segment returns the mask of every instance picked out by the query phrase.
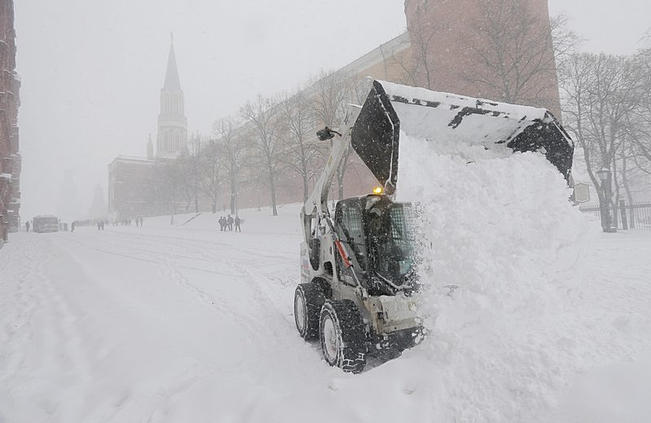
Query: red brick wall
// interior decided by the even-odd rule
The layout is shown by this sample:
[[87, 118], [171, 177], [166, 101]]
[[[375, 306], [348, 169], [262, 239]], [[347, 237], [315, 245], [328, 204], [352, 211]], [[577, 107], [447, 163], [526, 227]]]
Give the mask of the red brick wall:
[[[490, 52], [488, 37], [481, 37], [477, 28], [486, 24], [485, 10], [495, 10], [499, 3], [512, 0], [405, 0], [405, 11], [412, 44], [412, 55], [416, 55], [420, 39], [433, 35], [426, 54], [430, 75], [431, 88], [435, 90], [505, 101], [502, 90], [469, 79], [470, 74], [486, 74], [487, 69], [474, 49]], [[541, 72], [527, 83], [523, 93], [529, 100], [519, 101], [530, 105], [548, 108], [560, 118], [560, 104], [555, 66], [553, 62], [553, 50], [551, 46], [551, 32], [547, 0], [515, 0], [520, 4], [525, 5], [528, 15], [536, 22], [527, 34], [537, 37], [534, 49], [538, 49], [544, 62], [550, 64], [549, 71]], [[421, 68], [418, 73], [418, 85], [427, 86], [425, 71]], [[524, 36], [522, 40], [533, 41]]]
[[18, 214], [20, 206], [20, 197], [19, 180], [21, 168], [20, 157], [18, 153], [18, 138], [17, 115], [19, 103], [19, 91], [20, 83], [15, 73], [15, 57], [16, 53], [15, 40], [13, 0], [0, 0], [0, 153], [0, 174], [12, 174], [11, 179], [0, 178], [0, 243], [9, 229], [16, 229], [19, 222]]

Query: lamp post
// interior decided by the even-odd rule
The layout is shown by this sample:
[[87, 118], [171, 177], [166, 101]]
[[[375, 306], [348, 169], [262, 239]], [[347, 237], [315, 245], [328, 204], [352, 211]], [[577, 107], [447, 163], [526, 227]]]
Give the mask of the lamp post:
[[601, 182], [602, 195], [603, 201], [600, 202], [601, 218], [602, 228], [604, 232], [616, 232], [616, 230], [612, 227], [610, 209], [611, 187], [611, 172], [609, 168], [603, 167], [602, 169], [596, 172]]

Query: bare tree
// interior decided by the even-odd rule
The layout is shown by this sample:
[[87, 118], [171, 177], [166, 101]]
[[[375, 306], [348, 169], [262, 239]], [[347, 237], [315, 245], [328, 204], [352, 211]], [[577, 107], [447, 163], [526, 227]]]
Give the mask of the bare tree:
[[221, 190], [222, 181], [220, 180], [222, 164], [219, 146], [214, 139], [210, 139], [207, 145], [201, 151], [201, 155], [199, 164], [200, 180], [200, 186], [201, 190], [207, 197], [210, 201], [212, 214], [216, 213], [217, 209], [217, 203]]
[[[392, 61], [400, 67], [403, 73], [403, 83], [419, 86], [423, 86], [429, 89], [434, 89], [434, 82], [435, 68], [433, 54], [434, 49], [432, 45], [437, 35], [441, 30], [440, 24], [428, 18], [429, 14], [424, 11], [415, 13], [414, 17], [409, 26], [410, 49], [408, 55], [393, 56]], [[424, 4], [417, 7], [434, 7], [430, 4], [428, 5]]]
[[552, 107], [547, 106], [553, 100], [547, 96], [552, 92], [557, 92], [557, 80], [552, 38], [550, 34], [550, 24], [546, 18], [532, 13], [528, 1], [518, 0], [480, 0], [480, 16], [473, 26], [475, 31], [467, 36], [469, 50], [478, 58], [480, 66], [464, 70], [464, 78], [470, 82], [484, 88], [489, 92], [499, 96], [498, 100], [513, 103]]
[[639, 106], [639, 82], [636, 77], [635, 68], [630, 58], [605, 55], [583, 54], [574, 54], [565, 63], [561, 73], [561, 86], [564, 100], [563, 104], [567, 127], [578, 141], [583, 153], [587, 172], [593, 184], [597, 189], [597, 194], [602, 207], [615, 207], [614, 198], [609, 196], [611, 181], [607, 180], [605, 188], [596, 172], [604, 168], [611, 171], [616, 195], [618, 194], [621, 175], [618, 174], [622, 159], [628, 159], [629, 155], [625, 142], [630, 131], [628, 122], [631, 112]]
[[316, 166], [315, 161], [321, 154], [313, 134], [314, 124], [314, 116], [310, 107], [309, 101], [303, 91], [299, 91], [291, 97], [285, 97], [280, 106], [280, 111], [284, 129], [287, 134], [285, 146], [285, 154], [283, 154], [283, 161], [289, 168], [301, 178], [303, 187], [303, 201], [307, 200], [309, 193], [309, 183], [316, 173]]
[[[244, 142], [245, 138], [242, 134], [238, 134], [234, 127], [235, 125], [232, 119], [222, 119], [214, 124], [214, 131], [217, 138], [217, 144], [221, 159], [222, 166], [225, 171], [225, 178], [228, 186], [230, 209], [231, 214], [237, 214], [239, 192], [240, 186], [240, 174], [245, 162], [246, 147]], [[242, 132], [241, 128], [238, 132]]]
[[340, 123], [343, 117], [345, 112], [344, 108], [347, 95], [346, 91], [347, 77], [339, 72], [326, 72], [320, 74], [318, 78], [311, 88], [311, 92], [312, 106], [315, 117], [322, 124], [330, 127], [334, 127]]
[[[643, 173], [640, 168], [635, 166], [635, 152], [629, 136], [625, 136], [621, 146], [619, 150], [617, 162], [619, 165], [617, 168], [616, 180], [618, 188], [616, 196], [617, 198], [616, 203], [619, 203], [620, 195], [620, 185], [623, 190], [629, 205], [635, 204], [635, 200], [633, 190], [632, 183], [639, 179], [643, 178]], [[629, 208], [629, 215], [628, 222], [631, 227], [635, 227], [635, 215], [633, 207]]]
[[174, 160], [168, 160], [158, 163], [154, 169], [153, 188], [154, 196], [161, 204], [161, 210], [166, 210], [170, 215], [170, 224], [174, 224], [174, 218], [178, 211], [178, 200], [181, 196], [182, 186], [182, 173], [178, 161]]
[[[342, 120], [346, 120], [346, 115], [351, 111], [350, 107], [357, 107], [363, 105], [369, 92], [370, 83], [369, 79], [357, 77], [349, 77], [345, 82], [345, 98], [343, 107], [345, 111]], [[353, 150], [350, 145], [345, 152], [338, 170], [337, 177], [339, 200], [343, 199], [344, 193], [344, 179], [346, 175], [355, 165], [361, 162], [350, 159], [353, 157]]]
[[178, 171], [180, 186], [180, 194], [184, 200], [185, 204], [185, 210], [189, 211], [192, 205], [195, 213], [199, 212], [200, 171], [200, 136], [194, 135], [189, 143], [189, 148], [184, 150], [181, 154], [175, 161], [176, 167]]
[[639, 101], [635, 107], [629, 110], [629, 114], [627, 118], [628, 128], [632, 146], [634, 160], [638, 168], [647, 174], [651, 174], [651, 98], [648, 93], [651, 92], [651, 49], [643, 49], [633, 59], [636, 74], [635, 78], [639, 82], [638, 89], [638, 93]]
[[258, 154], [258, 157], [268, 179], [267, 180], [269, 185], [273, 216], [278, 216], [277, 203], [276, 182], [281, 161], [282, 149], [278, 132], [277, 113], [277, 103], [273, 100], [259, 96], [255, 102], [246, 104], [241, 111], [242, 117], [252, 125], [255, 133], [253, 145]]
[[[385, 79], [388, 78], [387, 65], [397, 66], [402, 74], [398, 77], [394, 76], [399, 83], [415, 86], [423, 86], [430, 89], [434, 88], [434, 78], [436, 67], [434, 53], [436, 49], [436, 38], [444, 28], [441, 23], [427, 18], [432, 14], [430, 10], [422, 10], [422, 8], [432, 8], [437, 6], [423, 2], [416, 6], [418, 10], [413, 15], [409, 22], [407, 37], [402, 44], [393, 44], [391, 50], [385, 50], [385, 45], [379, 46], [385, 68]], [[402, 40], [401, 36], [395, 40]]]
[[[347, 101], [349, 97], [349, 89], [350, 78], [343, 74], [335, 72], [322, 74], [312, 87], [314, 91], [312, 97], [313, 111], [317, 122], [329, 127], [334, 128], [343, 122], [346, 113]], [[344, 198], [344, 180], [350, 152], [350, 147], [344, 157], [337, 170], [338, 196], [339, 201]]]
[[571, 59], [572, 55], [577, 53], [577, 49], [583, 41], [581, 37], [569, 28], [569, 18], [562, 13], [551, 18], [550, 22], [553, 50], [557, 69], [560, 70], [566, 67], [566, 62]]
[[[648, 94], [651, 90], [651, 49], [642, 49], [630, 60], [635, 69], [633, 78], [637, 83], [636, 101], [627, 111], [623, 145], [619, 155], [620, 164], [619, 168], [621, 175], [620, 180], [629, 205], [635, 204], [634, 195], [642, 195], [647, 198], [651, 193], [651, 132], [651, 100]], [[633, 228], [635, 224], [634, 208], [629, 208], [629, 223]]]

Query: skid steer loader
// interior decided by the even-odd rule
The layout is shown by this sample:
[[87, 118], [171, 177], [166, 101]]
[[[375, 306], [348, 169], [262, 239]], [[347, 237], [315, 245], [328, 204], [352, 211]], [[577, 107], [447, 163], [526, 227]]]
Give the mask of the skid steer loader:
[[[424, 333], [413, 295], [419, 288], [418, 276], [414, 268], [414, 237], [410, 220], [411, 204], [394, 202], [396, 192], [400, 149], [409, 148], [408, 140], [416, 138], [440, 145], [442, 154], [449, 154], [462, 145], [505, 156], [514, 152], [539, 151], [570, 181], [574, 147], [570, 138], [555, 118], [544, 109], [506, 104], [442, 93], [380, 81], [373, 81], [364, 105], [352, 108], [339, 132], [326, 127], [317, 133], [319, 139], [333, 142], [330, 156], [312, 194], [305, 203], [301, 213], [304, 237], [301, 246], [301, 282], [295, 290], [294, 305], [295, 322], [300, 336], [307, 340], [319, 339], [323, 356], [328, 364], [356, 374], [365, 368], [367, 355], [389, 352], [392, 356], [419, 342]], [[326, 203], [333, 175], [350, 145], [378, 181], [379, 185], [370, 195], [338, 201], [332, 215]]]

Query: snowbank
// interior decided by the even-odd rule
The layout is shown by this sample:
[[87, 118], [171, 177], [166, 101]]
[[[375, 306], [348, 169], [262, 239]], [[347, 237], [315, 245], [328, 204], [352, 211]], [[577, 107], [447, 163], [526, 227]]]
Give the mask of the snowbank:
[[622, 360], [634, 359], [627, 347], [644, 341], [640, 336], [619, 343], [609, 321], [606, 327], [595, 325], [605, 311], [593, 302], [586, 307], [582, 302], [591, 282], [582, 278], [581, 256], [589, 255], [592, 243], [599, 229], [567, 201], [570, 193], [562, 176], [543, 156], [535, 153], [516, 154], [506, 158], [482, 158], [473, 162], [471, 148], [462, 156], [437, 155], [433, 143], [406, 138], [401, 149], [398, 194], [401, 200], [421, 202], [424, 261], [421, 272], [430, 289], [424, 294], [423, 309], [431, 335], [425, 343], [404, 356], [430, 375], [432, 385], [426, 387], [433, 403], [432, 417], [434, 421], [547, 421], [549, 415], [559, 408], [569, 387], [582, 372]]

